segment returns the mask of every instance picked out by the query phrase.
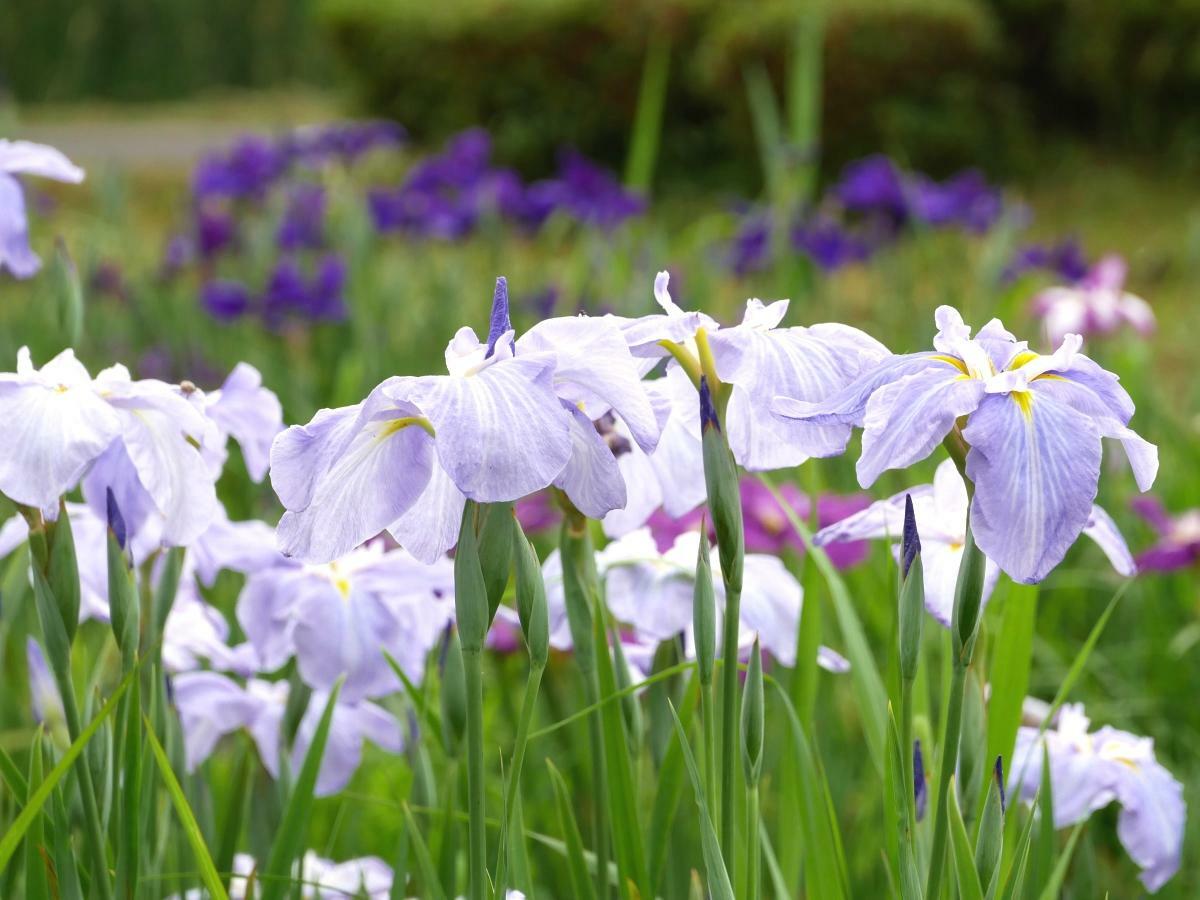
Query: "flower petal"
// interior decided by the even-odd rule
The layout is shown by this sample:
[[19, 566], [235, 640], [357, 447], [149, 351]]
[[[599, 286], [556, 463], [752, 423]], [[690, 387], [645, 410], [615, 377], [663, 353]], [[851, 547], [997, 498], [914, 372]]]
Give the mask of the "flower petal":
[[1091, 538], [1100, 547], [1118, 574], [1128, 577], [1136, 574], [1137, 567], [1125, 540], [1109, 514], [1099, 506], [1093, 505], [1089, 519], [1083, 530], [1084, 534]]
[[29, 245], [28, 222], [23, 189], [16, 179], [0, 171], [0, 270], [7, 267], [14, 277], [23, 280], [32, 276], [41, 268], [41, 260]]
[[431, 462], [429, 481], [424, 490], [402, 515], [387, 526], [387, 530], [410, 554], [423, 563], [431, 565], [456, 545], [466, 499], [435, 457]]
[[51, 146], [22, 140], [0, 140], [0, 172], [39, 176], [62, 182], [79, 183], [84, 179], [84, 171], [72, 163], [62, 152]]
[[983, 381], [965, 377], [952, 366], [942, 365], [909, 375], [880, 387], [871, 397], [866, 408], [861, 456], [857, 464], [858, 481], [864, 487], [870, 486], [885, 469], [904, 468], [927, 457], [953, 427], [957, 418], [975, 411], [984, 395]]
[[[1117, 762], [1116, 792], [1122, 807], [1117, 824], [1118, 837], [1130, 856], [1143, 871], [1139, 877], [1149, 892], [1156, 892], [1180, 869], [1186, 810], [1182, 785], [1153, 758], [1130, 764]], [[1104, 732], [1103, 728], [1097, 735], [1098, 742]]]
[[1037, 583], [1060, 561], [1088, 521], [1097, 489], [1101, 451], [1099, 433], [1090, 418], [1044, 393], [1027, 393], [1025, 407], [1012, 395], [989, 395], [969, 419], [963, 434], [971, 447], [967, 457], [967, 476], [976, 484], [971, 514], [972, 530], [979, 548], [1015, 580], [1025, 583]]
[[613, 452], [587, 415], [572, 405], [566, 410], [572, 419], [571, 434], [573, 450], [569, 460], [552, 484], [565, 491], [575, 506], [589, 518], [600, 519], [612, 510], [624, 508], [627, 498], [626, 485]]
[[234, 438], [241, 448], [248, 472], [254, 481], [261, 481], [268, 471], [270, 450], [275, 437], [282, 429], [282, 407], [275, 393], [262, 386], [262, 378], [257, 369], [245, 362], [239, 362], [230, 373], [220, 389], [206, 396], [206, 412], [224, 433]]
[[553, 391], [554, 356], [547, 354], [500, 359], [472, 376], [429, 376], [416, 379], [405, 395], [433, 421], [438, 457], [452, 480], [467, 497], [482, 502], [512, 501], [552, 484], [571, 456], [570, 420]]

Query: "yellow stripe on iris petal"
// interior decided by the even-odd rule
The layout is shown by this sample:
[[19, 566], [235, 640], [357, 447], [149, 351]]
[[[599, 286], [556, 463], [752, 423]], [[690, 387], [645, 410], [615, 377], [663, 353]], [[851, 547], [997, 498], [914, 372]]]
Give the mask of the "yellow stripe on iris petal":
[[929, 358], [947, 363], [957, 369], [964, 375], [969, 375], [966, 365], [962, 361], [952, 356], [943, 354], [934, 354]]
[[1022, 415], [1029, 421], [1032, 417], [1033, 395], [1030, 391], [1017, 390], [1010, 393], [1010, 395], [1021, 411]]
[[382, 440], [394, 434], [411, 425], [416, 425], [422, 428], [432, 437], [436, 436], [432, 423], [424, 416], [410, 416], [390, 420], [384, 424], [377, 435], [377, 440]]

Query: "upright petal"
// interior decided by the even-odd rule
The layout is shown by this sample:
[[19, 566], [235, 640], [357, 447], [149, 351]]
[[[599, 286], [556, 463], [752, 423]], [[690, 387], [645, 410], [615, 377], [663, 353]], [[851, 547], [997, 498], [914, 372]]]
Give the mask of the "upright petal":
[[261, 376], [257, 369], [245, 362], [239, 362], [230, 373], [220, 389], [206, 396], [206, 412], [225, 434], [236, 440], [241, 448], [248, 472], [255, 481], [261, 481], [268, 471], [270, 450], [275, 437], [282, 429], [282, 407], [275, 393], [263, 386]]
[[1025, 583], [1038, 583], [1060, 561], [1088, 521], [1097, 489], [1101, 451], [1099, 432], [1090, 418], [1049, 396], [1030, 392], [1021, 403], [1015, 395], [990, 394], [970, 417], [963, 434], [971, 446], [967, 459], [967, 475], [976, 486], [971, 514], [973, 536], [981, 550], [1015, 580]]
[[659, 438], [659, 426], [638, 366], [618, 328], [608, 319], [584, 316], [550, 318], [537, 324], [516, 342], [516, 354], [548, 352], [556, 356], [553, 380], [556, 393], [571, 404], [581, 404], [584, 413], [593, 421], [611, 409], [621, 416], [633, 437], [645, 451], [652, 451]]
[[430, 479], [434, 463], [434, 440], [420, 425], [404, 422], [404, 417], [370, 421], [354, 436], [350, 445], [322, 476], [306, 507], [286, 512], [279, 522], [277, 533], [279, 547], [283, 553], [311, 562], [328, 562], [345, 554], [386, 528], [406, 512], [421, 495]]
[[466, 496], [480, 502], [502, 502], [517, 499], [551, 484], [566, 465], [572, 451], [570, 420], [553, 391], [554, 356], [538, 354], [500, 360], [473, 375], [424, 377], [417, 379], [407, 396], [428, 415], [436, 431], [438, 457], [453, 481]]
[[809, 401], [789, 397], [776, 391], [771, 406], [774, 412], [781, 416], [808, 421], [818, 424], [846, 424], [862, 427], [868, 402], [872, 395], [884, 385], [910, 375], [932, 368], [961, 373], [952, 364], [928, 352], [889, 357], [876, 365], [871, 366], [846, 386], [819, 401]]

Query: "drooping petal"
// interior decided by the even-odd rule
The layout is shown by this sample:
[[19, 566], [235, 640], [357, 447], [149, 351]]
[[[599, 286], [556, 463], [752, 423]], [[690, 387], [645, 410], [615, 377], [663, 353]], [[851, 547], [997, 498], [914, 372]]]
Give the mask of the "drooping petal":
[[1090, 418], [1045, 394], [1029, 392], [1021, 402], [1016, 395], [989, 395], [970, 418], [962, 434], [971, 447], [967, 457], [967, 475], [976, 486], [971, 515], [974, 538], [981, 550], [1015, 580], [1025, 583], [1039, 582], [1060, 561], [1088, 521], [1097, 489], [1101, 451], [1099, 433]]
[[[1156, 892], [1180, 869], [1186, 810], [1182, 785], [1152, 757], [1129, 762], [1119, 761], [1115, 764], [1117, 797], [1122, 807], [1117, 824], [1118, 837], [1130, 856], [1142, 870], [1140, 878], [1148, 891]], [[1096, 734], [1097, 743], [1102, 744], [1106, 728]]]
[[0, 172], [12, 174], [22, 174], [43, 177], [62, 182], [79, 183], [84, 179], [84, 171], [72, 163], [62, 152], [51, 146], [23, 140], [0, 140]]
[[307, 425], [294, 425], [277, 435], [272, 444], [270, 455], [270, 476], [272, 487], [286, 509], [303, 509], [311, 503], [318, 484], [340, 454], [353, 439], [363, 403], [352, 406], [319, 410]]
[[436, 432], [437, 455], [452, 480], [467, 497], [482, 502], [503, 502], [514, 500], [550, 485], [562, 470], [571, 454], [570, 420], [553, 391], [554, 356], [537, 354], [500, 360], [473, 375], [418, 377], [406, 396], [429, 416]]
[[862, 427], [868, 402], [872, 395], [884, 385], [933, 367], [949, 371], [954, 369], [953, 365], [925, 352], [891, 357], [869, 368], [849, 384], [825, 398], [815, 402], [791, 398], [776, 392], [770, 408], [780, 416], [822, 424], [844, 424]]
[[[922, 560], [926, 610], [944, 627], [951, 628], [955, 591], [963, 554], [963, 545], [959, 543], [948, 543], [924, 538], [922, 546]], [[981, 609], [985, 607], [999, 578], [999, 567], [989, 559], [985, 563], [983, 586], [981, 598]]]
[[6, 267], [17, 279], [25, 279], [34, 276], [41, 266], [41, 260], [31, 247], [29, 242], [27, 213], [22, 188], [16, 179], [0, 171], [0, 272]]
[[744, 628], [759, 635], [763, 647], [784, 666], [793, 667], [796, 661], [797, 639], [803, 595], [801, 585], [778, 557], [764, 554], [746, 554], [744, 562], [744, 577], [741, 604], [741, 623]]
[[[813, 542], [817, 546], [825, 546], [832, 543], [881, 538], [899, 540], [903, 532], [905, 496], [910, 494], [915, 507], [923, 504], [930, 505], [934, 488], [930, 485], [920, 485], [884, 500], [874, 502], [870, 506], [819, 530], [814, 536]], [[918, 514], [918, 525], [921, 535], [925, 536], [922, 517]]]
[[310, 593], [291, 610], [295, 620], [293, 635], [299, 672], [305, 683], [318, 690], [330, 690], [339, 677], [345, 676], [341, 696], [351, 703], [365, 698], [392, 693], [400, 688], [401, 684], [383, 656], [384, 649], [392, 650], [401, 639], [396, 620], [387, 604], [376, 594], [355, 589], [351, 581], [339, 590], [336, 600], [325, 594]]
[[388, 532], [411, 554], [422, 563], [433, 564], [456, 545], [466, 499], [435, 457], [431, 461], [430, 476], [424, 490], [402, 515], [387, 526]]
[[1084, 534], [1091, 538], [1100, 547], [1118, 574], [1128, 577], [1136, 573], [1137, 567], [1126, 542], [1110, 515], [1098, 505], [1093, 505], [1089, 519], [1083, 530]]
[[203, 585], [212, 586], [219, 572], [226, 569], [247, 574], [252, 574], [285, 562], [275, 545], [275, 529], [265, 522], [254, 520], [230, 521], [222, 508], [210, 526], [189, 548], [188, 558], [195, 567], [197, 576]]
[[191, 772], [212, 753], [221, 737], [252, 723], [259, 711], [259, 704], [239, 685], [227, 677], [213, 672], [197, 671], [176, 675], [173, 680], [173, 695], [183, 728], [187, 771]]
[[564, 491], [579, 510], [590, 518], [601, 519], [611, 510], [624, 508], [627, 498], [626, 485], [612, 451], [589, 418], [578, 407], [568, 406], [566, 410], [571, 418], [572, 453], [566, 465], [552, 483]]
[[593, 421], [611, 409], [621, 416], [634, 439], [647, 453], [653, 450], [659, 438], [660, 429], [637, 364], [618, 328], [608, 319], [583, 316], [544, 319], [515, 342], [517, 355], [544, 352], [553, 353], [557, 358], [553, 378], [555, 390], [561, 398], [573, 404], [581, 404], [584, 413]]
[[[46, 510], [57, 507], [59, 497], [73, 486], [89, 463], [106, 450], [120, 432], [121, 423], [113, 409], [98, 396], [88, 383], [69, 381], [57, 382], [46, 370], [54, 371], [49, 363], [40, 373], [24, 377], [20, 375], [0, 380], [0, 416], [7, 425], [0, 432], [0, 491], [14, 501]], [[58, 370], [81, 368], [68, 349], [52, 361]], [[64, 377], [70, 377], [71, 371], [63, 371]]]
[[953, 366], [941, 364], [884, 385], [874, 392], [866, 406], [861, 456], [857, 464], [858, 481], [864, 487], [869, 487], [885, 469], [906, 467], [927, 457], [953, 427], [957, 418], [975, 410], [984, 396], [984, 383], [976, 379], [965, 378]]
[[275, 437], [282, 429], [282, 407], [275, 393], [263, 386], [261, 375], [255, 367], [240, 361], [226, 379], [221, 388], [206, 397], [206, 412], [218, 425], [223, 432], [236, 440], [241, 448], [248, 472], [255, 481], [261, 481], [268, 471], [270, 450]]
[[434, 440], [419, 424], [405, 423], [402, 417], [369, 420], [354, 436], [349, 446], [322, 476], [307, 506], [286, 512], [279, 522], [277, 531], [278, 545], [283, 553], [311, 562], [328, 562], [347, 553], [366, 540], [382, 531], [406, 512], [421, 495], [430, 479], [434, 463]]
[[[301, 597], [301, 591], [309, 588], [307, 580], [299, 570], [290, 568], [280, 568], [253, 575], [247, 580], [237, 601], [236, 612], [237, 621], [255, 651], [260, 672], [271, 672], [281, 667], [296, 652], [293, 636], [296, 622], [292, 609]], [[339, 602], [331, 586], [323, 595], [325, 602]]]
[[605, 534], [614, 539], [642, 526], [663, 503], [663, 496], [655, 466], [650, 456], [633, 444], [630, 450], [616, 458], [619, 473], [625, 485], [627, 498], [624, 506], [610, 510], [602, 520]]

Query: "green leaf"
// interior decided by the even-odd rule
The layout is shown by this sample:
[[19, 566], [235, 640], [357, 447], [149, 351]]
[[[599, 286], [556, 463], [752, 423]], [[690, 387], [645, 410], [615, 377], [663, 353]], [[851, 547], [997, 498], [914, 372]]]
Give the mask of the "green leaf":
[[997, 638], [991, 652], [992, 663], [989, 678], [990, 689], [987, 712], [987, 758], [993, 760], [998, 756], [1003, 759], [1006, 767], [1011, 767], [1017, 731], [1020, 724], [1022, 705], [1028, 693], [1032, 656], [1032, 647], [1036, 621], [1038, 587], [1005, 582], [1009, 585], [1002, 604], [1003, 616]]
[[[24, 866], [25, 874], [25, 888], [27, 900], [41, 900], [50, 896], [46, 862], [43, 856], [45, 852], [45, 824], [43, 814], [34, 817], [25, 840]], [[34, 735], [30, 750], [30, 767], [28, 784], [35, 791], [43, 779], [42, 729], [40, 725]]]
[[425, 728], [432, 734], [442, 734], [441, 720], [438, 714], [426, 701], [425, 693], [419, 687], [415, 685], [392, 655], [384, 648], [383, 654], [389, 665], [400, 680], [420, 719], [424, 722]]
[[127, 673], [115, 691], [96, 716], [81, 732], [39, 786], [31, 792], [26, 804], [0, 840], [0, 871], [4, 870], [21, 841], [55, 788], [105, 722], [115, 711], [119, 702], [135, 676], [136, 670]]
[[826, 582], [851, 665], [850, 675], [857, 699], [857, 710], [863, 721], [863, 728], [871, 760], [881, 778], [884, 772], [884, 749], [886, 726], [887, 695], [866, 634], [845, 583], [823, 549], [813, 545], [811, 532], [785, 497], [778, 491], [769, 477], [759, 472], [759, 478], [779, 504], [789, 522], [803, 542], [807, 552]]
[[1074, 828], [1061, 855], [1040, 895], [1040, 900], [1053, 900], [1060, 896], [1062, 886], [1071, 862], [1076, 844], [1087, 823], [1086, 818]]
[[[956, 783], [951, 779], [948, 794], [949, 828], [954, 861], [958, 881], [960, 897], [964, 900], [983, 900], [983, 894], [974, 858], [959, 804]], [[931, 860], [933, 866], [941, 863], [936, 860]]]
[[734, 894], [723, 859], [721, 849], [706, 801], [704, 787], [679, 717], [672, 706], [671, 710], [685, 765], [692, 784], [696, 803], [700, 813], [701, 847], [706, 871], [708, 891], [713, 900], [733, 900]]
[[140, 709], [140, 684], [136, 678], [123, 702], [125, 716], [123, 757], [122, 761], [123, 773], [121, 784], [119, 817], [121, 838], [117, 848], [117, 897], [136, 897], [138, 892], [139, 870], [141, 846], [141, 813], [140, 790], [142, 782], [142, 743]]
[[266, 865], [259, 872], [265, 880], [260, 900], [279, 900], [284, 896], [291, 881], [293, 864], [302, 854], [318, 776], [342, 682], [340, 677], [332, 689], [290, 795]]
[[410, 849], [410, 833], [407, 818], [400, 825], [400, 833], [393, 871], [393, 878], [391, 888], [389, 892], [389, 900], [405, 900], [407, 895], [406, 888], [408, 880], [408, 872]]
[[[660, 885], [665, 870], [673, 823], [683, 791], [685, 771], [681, 741], [677, 732], [672, 728], [672, 736], [657, 775], [655, 797], [648, 832], [648, 856], [652, 885]], [[698, 700], [700, 687], [697, 673], [689, 681], [679, 713], [686, 734], [691, 725]]]
[[[252, 790], [254, 769], [257, 764], [257, 758], [242, 739], [234, 776], [226, 802], [224, 814], [221, 818], [219, 832], [220, 836], [215, 859], [215, 865], [220, 873], [231, 872], [236, 851]], [[228, 878], [223, 881], [228, 887]]]
[[29, 786], [25, 776], [20, 771], [11, 757], [4, 749], [0, 747], [0, 775], [8, 786], [19, 806], [23, 805], [27, 800], [29, 792]]
[[999, 759], [997, 759], [981, 818], [975, 851], [975, 864], [981, 886], [987, 886], [988, 894], [993, 894], [999, 881], [999, 870], [1002, 859], [1003, 847], [1004, 813], [1002, 808], [1003, 772]]
[[546, 761], [554, 791], [558, 815], [566, 846], [568, 869], [571, 885], [571, 895], [579, 900], [595, 900], [595, 893], [584, 855], [581, 835], [572, 809], [570, 792], [561, 774], [548, 758]]
[[47, 579], [61, 615], [69, 642], [73, 641], [79, 620], [81, 592], [76, 550], [70, 520], [65, 511], [65, 505], [61, 500], [59, 517], [52, 527], [53, 541], [50, 549]]
[[1054, 804], [1048, 748], [1042, 743], [1042, 774], [1040, 787], [1037, 799], [1037, 814], [1034, 826], [1036, 836], [1032, 839], [1031, 850], [1033, 857], [1033, 886], [1042, 887], [1051, 876], [1054, 864], [1054, 859], [1057, 840], [1053, 808]]
[[[619, 704], [606, 704], [601, 711], [606, 769], [608, 773], [610, 814], [619, 873], [622, 879], [632, 879], [645, 898], [652, 895], [636, 801], [636, 793], [624, 712]], [[599, 686], [602, 696], [617, 693], [618, 687], [604, 620], [606, 613], [603, 600], [596, 598], [593, 636]]]
[[417, 870], [422, 882], [425, 897], [429, 900], [445, 900], [445, 896], [427, 846], [414, 819], [410, 807], [406, 802], [403, 806], [403, 812], [406, 831], [410, 838], [412, 850], [417, 864]]
[[171, 800], [200, 870], [200, 877], [206, 889], [214, 900], [229, 900], [227, 894], [190, 805], [172, 768], [166, 752], [156, 736], [149, 719], [144, 719], [146, 739], [158, 767], [160, 776]]

